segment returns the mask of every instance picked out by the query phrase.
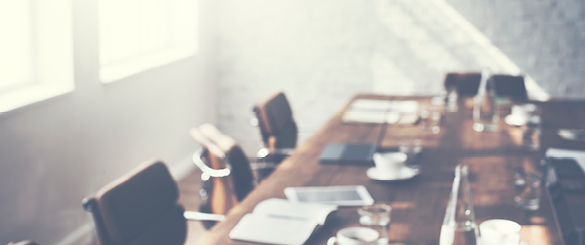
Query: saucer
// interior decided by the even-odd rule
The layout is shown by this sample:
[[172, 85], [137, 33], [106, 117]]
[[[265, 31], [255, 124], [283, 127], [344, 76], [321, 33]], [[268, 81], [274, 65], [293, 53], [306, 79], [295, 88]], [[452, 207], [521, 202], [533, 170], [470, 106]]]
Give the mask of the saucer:
[[524, 124], [528, 121], [528, 116], [515, 114], [509, 114], [511, 115], [507, 115], [504, 120], [506, 124], [514, 126], [520, 126]]
[[[480, 236], [478, 239], [478, 240], [477, 244], [480, 245], [491, 245], [489, 244], [485, 244], [482, 240]], [[517, 245], [530, 245], [524, 241], [521, 240], [519, 244]]]
[[391, 176], [386, 175], [382, 174], [378, 171], [377, 171], [376, 167], [372, 167], [367, 170], [366, 175], [370, 178], [374, 180], [387, 181], [394, 181], [405, 180], [410, 179], [418, 175], [419, 175], [420, 171], [417, 169], [410, 168], [405, 166], [406, 167], [402, 167], [397, 175]]

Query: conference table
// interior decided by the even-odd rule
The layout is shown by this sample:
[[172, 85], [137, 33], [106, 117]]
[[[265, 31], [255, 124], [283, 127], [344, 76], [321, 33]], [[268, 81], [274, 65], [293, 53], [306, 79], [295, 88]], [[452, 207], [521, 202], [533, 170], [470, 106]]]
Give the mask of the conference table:
[[[280, 164], [271, 176], [263, 181], [239, 204], [228, 213], [226, 220], [213, 227], [199, 244], [255, 244], [230, 239], [228, 235], [231, 230], [246, 213], [251, 213], [256, 204], [268, 198], [286, 198], [283, 191], [286, 187], [301, 186], [365, 185], [376, 203], [386, 203], [392, 207], [389, 240], [390, 244], [439, 244], [439, 236], [453, 181], [455, 167], [460, 163], [469, 165], [472, 197], [477, 225], [487, 219], [510, 219], [522, 225], [521, 239], [530, 245], [549, 244], [561, 244], [561, 239], [548, 197], [543, 189], [540, 207], [537, 211], [524, 211], [514, 206], [514, 169], [520, 165], [528, 171], [542, 171], [540, 161], [548, 147], [558, 147], [574, 149], [585, 149], [585, 144], [562, 140], [556, 133], [559, 128], [577, 128], [585, 122], [585, 101], [558, 101], [534, 102], [542, 109], [543, 131], [541, 137], [541, 151], [530, 151], [522, 148], [522, 130], [518, 127], [507, 125], [501, 119], [499, 132], [476, 132], [472, 129], [473, 121], [469, 101], [460, 100], [458, 112], [442, 113], [439, 133], [423, 130], [417, 125], [388, 125], [384, 130], [382, 124], [368, 123], [344, 123], [341, 118], [351, 101], [317, 132], [295, 150], [294, 154]], [[376, 143], [381, 132], [384, 136], [379, 145], [381, 149], [397, 147], [400, 142], [411, 142], [415, 139], [421, 139], [424, 147], [420, 161], [421, 173], [412, 179], [394, 182], [372, 180], [366, 176], [367, 166], [326, 164], [319, 164], [319, 155], [328, 143]], [[357, 207], [340, 207], [326, 225], [313, 234], [306, 244], [323, 244], [340, 229], [350, 226], [359, 226]], [[431, 97], [396, 97], [362, 94], [351, 99], [416, 100], [422, 105], [431, 103]]]

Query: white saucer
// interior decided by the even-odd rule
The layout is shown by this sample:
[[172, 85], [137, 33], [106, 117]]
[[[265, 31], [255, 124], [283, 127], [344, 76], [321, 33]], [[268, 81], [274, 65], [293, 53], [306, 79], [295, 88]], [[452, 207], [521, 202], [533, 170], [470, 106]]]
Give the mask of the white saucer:
[[388, 181], [392, 181], [405, 180], [413, 178], [413, 177], [418, 175], [421, 172], [417, 169], [415, 169], [407, 167], [402, 167], [397, 175], [393, 175], [391, 176], [382, 174], [375, 168], [377, 167], [372, 167], [367, 170], [366, 175], [370, 178], [374, 180]]
[[[481, 236], [478, 240], [478, 243], [476, 244], [481, 245], [491, 245], [489, 244], [483, 244], [485, 243], [481, 240]], [[529, 245], [529, 244], [521, 240], [519, 244], [520, 245]]]
[[509, 115], [507, 115], [504, 120], [506, 124], [514, 126], [520, 126], [524, 124], [528, 121], [528, 117], [523, 115], [511, 114]]

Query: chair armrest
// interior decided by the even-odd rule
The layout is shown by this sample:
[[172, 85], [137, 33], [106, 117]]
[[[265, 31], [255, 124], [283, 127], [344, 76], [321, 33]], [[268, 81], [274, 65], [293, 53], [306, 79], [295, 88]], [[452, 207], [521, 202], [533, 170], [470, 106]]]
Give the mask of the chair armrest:
[[206, 175], [212, 177], [225, 177], [229, 175], [231, 171], [229, 168], [219, 169], [215, 169], [211, 168], [204, 163], [202, 159], [203, 149], [204, 148], [201, 148], [195, 152], [192, 157], [192, 160], [195, 165]]
[[[273, 162], [265, 162], [259, 161], [253, 162], [255, 161], [250, 161], [250, 168], [254, 171], [265, 169], [272, 169], [276, 168], [277, 164]], [[250, 159], [256, 159], [256, 160], [261, 158], [247, 158]]]
[[268, 156], [269, 155], [286, 155], [288, 156], [294, 153], [294, 148], [277, 148], [273, 149], [269, 148], [264, 147], [266, 148], [262, 148], [258, 151], [256, 156], [260, 158], [263, 158]]
[[206, 213], [199, 212], [193, 211], [185, 211], [184, 214], [185, 219], [189, 220], [198, 221], [224, 221], [225, 219], [225, 215]]
[[91, 198], [87, 197], [82, 200], [82, 206], [85, 211], [89, 212], [93, 212], [97, 207], [97, 201], [95, 198]]

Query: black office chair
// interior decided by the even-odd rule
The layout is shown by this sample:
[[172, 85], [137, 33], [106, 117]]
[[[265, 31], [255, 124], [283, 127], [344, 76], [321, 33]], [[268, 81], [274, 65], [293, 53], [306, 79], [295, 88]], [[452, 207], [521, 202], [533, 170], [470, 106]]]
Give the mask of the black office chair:
[[293, 152], [298, 140], [298, 129], [293, 117], [290, 105], [284, 93], [280, 92], [271, 96], [266, 100], [254, 106], [253, 111], [256, 117], [262, 140], [265, 147], [258, 152], [257, 156], [277, 164], [281, 162]]
[[523, 76], [501, 75], [493, 75], [492, 77], [495, 91], [496, 95], [504, 97], [508, 97], [508, 98], [517, 103], [527, 102], [528, 98], [527, 91], [525, 85], [525, 80]]
[[183, 215], [184, 209], [178, 202], [179, 193], [176, 183], [171, 176], [165, 164], [159, 161], [152, 161], [144, 163], [119, 179], [104, 187], [93, 196], [84, 199], [83, 206], [85, 210], [92, 213], [99, 240], [101, 245], [160, 244], [179, 245], [185, 242], [187, 231], [186, 220]]
[[[491, 82], [487, 85], [493, 84], [496, 96], [506, 97], [517, 103], [521, 103], [528, 100], [527, 91], [525, 85], [524, 76], [517, 76], [498, 74], [490, 76]], [[481, 73], [477, 72], [471, 72], [467, 73], [448, 73], [445, 78], [444, 85], [447, 90], [455, 89], [460, 97], [472, 97], [476, 95], [478, 91], [481, 79]]]
[[258, 124], [263, 142], [265, 146], [271, 149], [293, 148], [296, 147], [298, 135], [298, 129], [293, 117], [291, 108], [285, 95], [281, 92], [280, 92], [273, 95], [263, 102], [254, 106], [254, 111], [258, 120]]
[[158, 245], [162, 244], [173, 245], [179, 245], [185, 242], [187, 232], [186, 217], [191, 220], [224, 220], [224, 216], [189, 211], [185, 212], [182, 205], [178, 204], [179, 192], [177, 185], [163, 161], [149, 161], [142, 164], [127, 174], [99, 190], [95, 195], [85, 198], [82, 202], [84, 209], [92, 214], [100, 245]]
[[481, 79], [481, 73], [477, 72], [471, 72], [469, 73], [448, 73], [445, 78], [444, 85], [447, 90], [455, 89], [460, 97], [472, 97], [476, 95], [478, 91]]

